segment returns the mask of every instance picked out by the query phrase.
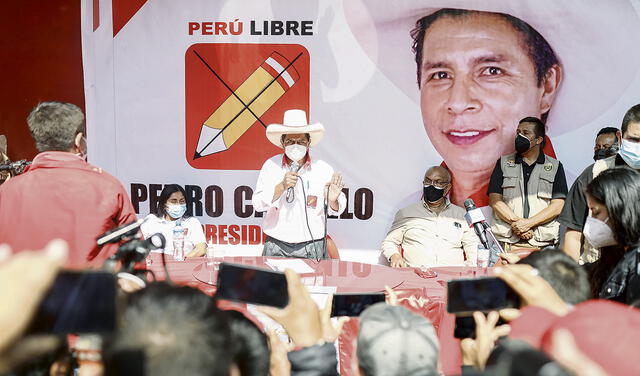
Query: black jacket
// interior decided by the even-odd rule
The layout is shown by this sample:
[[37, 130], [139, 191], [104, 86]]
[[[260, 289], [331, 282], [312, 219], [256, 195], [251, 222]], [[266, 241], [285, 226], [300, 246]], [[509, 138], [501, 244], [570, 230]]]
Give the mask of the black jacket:
[[626, 304], [631, 304], [640, 298], [640, 271], [638, 266], [640, 261], [640, 247], [636, 249], [626, 252], [624, 256], [615, 267], [603, 285], [599, 293], [599, 298], [617, 301]]
[[327, 343], [322, 345], [307, 347], [297, 351], [288, 352], [288, 358], [291, 364], [291, 374], [295, 376], [338, 376], [336, 350], [333, 343]]

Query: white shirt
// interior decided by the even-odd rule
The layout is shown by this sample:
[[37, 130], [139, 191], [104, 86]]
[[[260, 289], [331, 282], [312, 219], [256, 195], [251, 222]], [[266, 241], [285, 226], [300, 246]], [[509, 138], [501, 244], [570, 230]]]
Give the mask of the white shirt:
[[[305, 164], [298, 172], [299, 178], [294, 190], [294, 200], [290, 204], [286, 200], [287, 190], [274, 202], [272, 201], [276, 185], [281, 183], [285, 175], [291, 168], [283, 163], [283, 154], [279, 154], [267, 160], [262, 166], [252, 199], [253, 205], [256, 211], [266, 211], [263, 226], [264, 233], [279, 240], [290, 243], [297, 243], [324, 238], [324, 215], [325, 185], [330, 182], [334, 171], [330, 165], [321, 160], [313, 160]], [[342, 193], [338, 197], [339, 211], [334, 211], [329, 204], [328, 211], [329, 215], [339, 215], [346, 209], [346, 196]], [[307, 216], [309, 228], [307, 226]]]
[[[166, 238], [165, 252], [173, 252], [173, 231], [178, 221], [170, 221], [163, 218], [160, 218], [154, 214], [150, 214], [145, 218], [145, 222], [141, 226], [142, 235], [146, 238], [156, 233], [160, 233]], [[185, 236], [185, 242], [190, 241], [194, 246], [200, 243], [206, 242], [204, 232], [201, 224], [197, 218], [194, 217], [182, 218], [181, 225], [182, 227], [187, 229]]]

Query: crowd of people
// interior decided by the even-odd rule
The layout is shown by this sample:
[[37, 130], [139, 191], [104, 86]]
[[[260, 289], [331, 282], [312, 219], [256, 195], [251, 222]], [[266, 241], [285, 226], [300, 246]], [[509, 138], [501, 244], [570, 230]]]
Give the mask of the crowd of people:
[[[0, 187], [0, 244], [0, 321], [0, 374], [31, 375], [333, 375], [339, 372], [336, 344], [346, 319], [331, 319], [331, 296], [322, 308], [317, 305], [295, 271], [285, 270], [290, 303], [284, 308], [260, 307], [259, 311], [283, 327], [288, 342], [246, 312], [221, 308], [217, 298], [195, 288], [156, 281], [131, 285], [123, 275], [118, 283], [116, 329], [100, 336], [80, 336], [73, 345], [69, 336], [34, 334], [28, 330], [52, 284], [62, 269], [98, 269], [119, 248], [117, 242], [98, 247], [96, 237], [114, 228], [138, 220], [126, 190], [114, 176], [88, 163], [85, 118], [79, 107], [68, 103], [42, 102], [28, 115], [27, 122], [39, 153], [22, 174], [8, 178]], [[539, 86], [538, 117], [528, 116], [501, 130], [500, 138], [510, 140], [497, 161], [490, 153], [475, 161], [492, 171], [484, 195], [492, 214], [490, 229], [503, 261], [492, 271], [520, 297], [520, 307], [473, 313], [474, 336], [460, 340], [461, 375], [640, 375], [640, 367], [631, 354], [640, 341], [640, 104], [632, 107], [625, 113], [620, 128], [605, 127], [596, 134], [593, 160], [569, 188], [562, 163], [548, 152], [545, 118], [561, 73], [553, 50], [537, 71]], [[343, 177], [327, 163], [310, 155], [326, 131], [320, 123], [310, 124], [304, 110], [286, 110], [282, 123], [267, 126], [266, 137], [284, 151], [263, 163], [252, 199], [255, 210], [264, 212], [265, 257], [328, 258], [326, 226], [327, 216], [341, 214], [346, 208]], [[422, 199], [398, 211], [380, 249], [392, 268], [410, 268], [477, 265], [482, 242], [468, 223], [460, 198], [478, 194], [477, 186], [485, 187], [483, 174], [474, 187], [463, 187], [464, 163], [450, 159], [445, 165], [428, 167], [422, 181]], [[370, 306], [360, 316], [352, 364], [339, 366], [355, 375], [436, 375], [441, 373], [440, 337], [450, 335], [398, 302], [396, 292], [387, 288], [387, 301]], [[177, 227], [184, 238], [185, 257], [200, 257], [207, 253], [207, 242], [199, 219], [186, 215], [189, 198], [180, 184], [167, 184], [139, 230], [146, 239], [159, 232], [167, 241], [161, 252], [172, 252]], [[420, 19], [414, 32], [417, 66], [422, 67], [424, 39], [439, 37], [427, 29], [463, 19], [469, 13], [448, 10]], [[447, 79], [445, 72], [417, 69], [424, 96], [436, 101], [432, 78]], [[518, 27], [518, 20], [500, 16], [505, 26]], [[446, 156], [451, 136], [439, 144]], [[538, 48], [545, 49], [544, 37], [539, 36]], [[0, 159], [5, 160], [3, 141], [0, 145]], [[430, 132], [436, 140], [444, 132]]]

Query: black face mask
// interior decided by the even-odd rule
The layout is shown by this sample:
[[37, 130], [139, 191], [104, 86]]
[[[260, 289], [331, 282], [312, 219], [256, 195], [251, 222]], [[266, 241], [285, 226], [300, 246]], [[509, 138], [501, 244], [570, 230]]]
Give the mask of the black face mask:
[[432, 185], [426, 185], [428, 186], [423, 186], [423, 191], [424, 199], [429, 202], [435, 202], [441, 199], [444, 195], [444, 189], [438, 188]]
[[617, 143], [616, 143], [611, 146], [612, 147], [601, 149], [599, 149], [594, 152], [594, 157], [593, 157], [595, 161], [609, 157], [613, 156], [617, 154], [619, 150], [619, 147]]
[[520, 134], [519, 133], [515, 139], [515, 149], [518, 154], [521, 154], [531, 149], [531, 141], [526, 137]]

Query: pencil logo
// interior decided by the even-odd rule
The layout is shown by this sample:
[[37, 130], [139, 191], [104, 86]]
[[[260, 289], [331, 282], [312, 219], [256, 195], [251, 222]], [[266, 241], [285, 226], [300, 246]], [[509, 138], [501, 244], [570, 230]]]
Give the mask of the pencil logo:
[[278, 122], [287, 108], [308, 108], [308, 83], [309, 59], [308, 52], [300, 45], [201, 44], [195, 44], [188, 49], [185, 56], [186, 91], [187, 145], [186, 156], [189, 163], [195, 168], [222, 169], [259, 169], [266, 158], [281, 151], [269, 143], [264, 134], [265, 127], [270, 123]]

